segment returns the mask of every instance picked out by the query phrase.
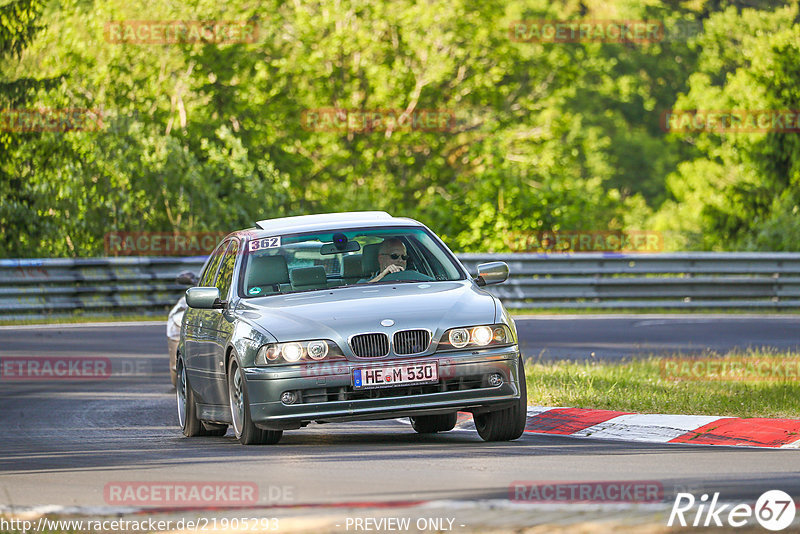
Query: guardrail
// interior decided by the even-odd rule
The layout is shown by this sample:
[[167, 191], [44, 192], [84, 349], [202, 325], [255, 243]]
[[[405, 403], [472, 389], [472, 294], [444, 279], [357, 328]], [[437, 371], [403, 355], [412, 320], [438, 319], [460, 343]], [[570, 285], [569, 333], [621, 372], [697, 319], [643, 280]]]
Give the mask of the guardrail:
[[458, 259], [473, 273], [479, 263], [498, 260], [507, 262], [512, 274], [508, 282], [490, 288], [510, 308], [599, 308], [608, 309], [631, 308], [764, 308], [783, 309], [800, 307], [800, 253], [700, 253], [630, 254], [584, 253], [547, 255], [535, 254], [461, 254]]
[[116, 315], [132, 314], [165, 317], [170, 307], [174, 305], [186, 288], [175, 281], [176, 275], [183, 270], [200, 271], [206, 257], [125, 257], [120, 258], [60, 259], [0, 259], [0, 319], [35, 319], [79, 313], [86, 316], [111, 314]]
[[[594, 253], [557, 254], [523, 254], [459, 254], [459, 259], [474, 274], [479, 263], [499, 260], [509, 263], [512, 277], [505, 283], [487, 288], [510, 308], [598, 308], [609, 309], [632, 308], [758, 308], [784, 309], [800, 307], [800, 253], [714, 253], [622, 254]], [[200, 271], [204, 257], [174, 258], [126, 257], [119, 258], [0, 260], [0, 319], [39, 318], [49, 316], [81, 314], [143, 314], [163, 317], [186, 288], [174, 282], [176, 274], [185, 270]]]

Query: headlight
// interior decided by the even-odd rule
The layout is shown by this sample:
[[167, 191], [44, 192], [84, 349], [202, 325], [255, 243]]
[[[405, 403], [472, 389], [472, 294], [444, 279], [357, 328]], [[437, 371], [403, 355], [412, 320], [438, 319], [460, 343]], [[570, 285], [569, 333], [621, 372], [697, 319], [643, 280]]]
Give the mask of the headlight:
[[307, 346], [307, 353], [309, 357], [315, 360], [320, 360], [324, 358], [328, 353], [328, 346], [326, 342], [322, 341], [310, 341]]
[[484, 325], [451, 329], [445, 332], [439, 345], [439, 350], [455, 350], [465, 348], [471, 348], [501, 346], [511, 345], [515, 342], [513, 336], [509, 327], [503, 324], [495, 325]]
[[452, 346], [456, 348], [461, 348], [465, 346], [469, 343], [470, 335], [468, 330], [461, 328], [450, 330], [447, 338]]
[[493, 332], [492, 328], [485, 326], [480, 326], [472, 329], [472, 339], [474, 343], [480, 346], [485, 346], [489, 344], [493, 339]]
[[312, 340], [308, 341], [303, 341], [269, 344], [261, 346], [257, 354], [256, 361], [256, 365], [266, 365], [276, 363], [286, 363], [307, 362], [340, 359], [344, 359], [344, 355], [335, 343], [330, 340]]
[[295, 362], [300, 360], [304, 354], [304, 350], [302, 346], [298, 343], [289, 343], [284, 345], [283, 346], [281, 352], [284, 359], [289, 362]]

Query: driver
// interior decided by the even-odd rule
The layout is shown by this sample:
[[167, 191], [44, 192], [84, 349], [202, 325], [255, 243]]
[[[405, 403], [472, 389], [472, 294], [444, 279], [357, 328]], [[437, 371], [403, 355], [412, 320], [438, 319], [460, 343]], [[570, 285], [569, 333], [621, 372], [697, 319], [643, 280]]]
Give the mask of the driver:
[[372, 283], [380, 281], [388, 274], [404, 271], [406, 268], [408, 257], [404, 243], [398, 238], [387, 238], [381, 245], [378, 252], [378, 258], [379, 270], [377, 275], [367, 282]]

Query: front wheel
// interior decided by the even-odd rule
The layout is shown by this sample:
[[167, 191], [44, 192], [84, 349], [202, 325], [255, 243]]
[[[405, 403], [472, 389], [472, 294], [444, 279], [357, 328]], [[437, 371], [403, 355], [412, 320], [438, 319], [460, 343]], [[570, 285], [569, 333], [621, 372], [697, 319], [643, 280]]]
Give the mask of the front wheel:
[[272, 444], [278, 443], [282, 436], [282, 431], [267, 430], [259, 429], [253, 424], [250, 414], [249, 400], [245, 378], [235, 357], [232, 357], [229, 365], [228, 376], [228, 385], [230, 405], [234, 432], [237, 438], [243, 445]]
[[527, 391], [523, 361], [520, 355], [518, 367], [518, 372], [520, 388], [520, 400], [511, 407], [496, 411], [475, 415], [474, 420], [478, 434], [485, 441], [507, 441], [516, 439], [522, 436], [525, 427], [527, 414]]
[[426, 434], [450, 431], [455, 427], [457, 420], [457, 413], [455, 412], [449, 414], [410, 417], [412, 427], [417, 433]]

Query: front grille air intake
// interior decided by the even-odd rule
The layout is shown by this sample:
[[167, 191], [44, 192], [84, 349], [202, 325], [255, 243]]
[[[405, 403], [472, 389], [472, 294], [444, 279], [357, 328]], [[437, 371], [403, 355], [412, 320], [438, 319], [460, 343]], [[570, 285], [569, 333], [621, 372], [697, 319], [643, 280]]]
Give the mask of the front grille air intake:
[[352, 338], [350, 342], [351, 347], [354, 353], [357, 357], [368, 358], [376, 358], [386, 356], [389, 352], [389, 343], [388, 336], [383, 333], [370, 333], [357, 335]]
[[394, 352], [399, 355], [406, 355], [422, 353], [426, 351], [430, 343], [430, 335], [428, 331], [419, 329], [420, 330], [409, 330], [399, 331], [394, 334], [393, 340]]

